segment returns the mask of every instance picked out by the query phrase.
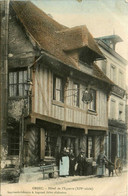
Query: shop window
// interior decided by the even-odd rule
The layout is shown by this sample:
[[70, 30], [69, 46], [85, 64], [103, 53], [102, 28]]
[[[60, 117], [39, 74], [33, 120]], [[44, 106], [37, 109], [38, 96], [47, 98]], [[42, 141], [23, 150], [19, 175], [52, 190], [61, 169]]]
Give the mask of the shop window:
[[54, 76], [53, 81], [53, 99], [57, 101], [64, 102], [64, 84], [62, 78]]
[[79, 84], [78, 83], [74, 83], [73, 86], [73, 104], [75, 107], [79, 107]]
[[96, 90], [92, 89], [90, 90], [92, 95], [92, 100], [90, 104], [89, 102], [89, 110], [94, 111], [96, 111]]
[[57, 139], [58, 138], [52, 135], [49, 135], [51, 134], [46, 131], [45, 134], [45, 156], [50, 156], [55, 157], [55, 150]]
[[19, 130], [9, 130], [8, 133], [8, 155], [19, 155]]
[[27, 95], [27, 91], [25, 91], [25, 86], [27, 82], [27, 70], [19, 70], [21, 71], [17, 71], [9, 72], [9, 96], [11, 97], [15, 97], [19, 96], [23, 97]]
[[93, 143], [94, 145], [93, 138], [94, 137], [90, 136], [87, 138], [87, 156], [88, 158], [92, 158], [93, 157], [94, 147]]

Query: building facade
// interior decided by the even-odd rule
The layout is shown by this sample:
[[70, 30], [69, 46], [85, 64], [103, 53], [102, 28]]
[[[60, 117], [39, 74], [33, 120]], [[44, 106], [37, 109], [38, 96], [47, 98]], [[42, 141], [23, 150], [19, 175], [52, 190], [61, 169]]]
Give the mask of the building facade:
[[126, 142], [127, 144], [126, 137], [126, 111], [125, 113], [126, 107], [126, 71], [127, 61], [122, 57], [115, 51], [115, 47], [117, 43], [122, 41], [122, 40], [119, 36], [115, 35], [110, 35], [112, 36], [107, 36], [99, 38], [96, 39], [102, 52], [106, 58], [105, 60], [98, 62], [98, 64], [101, 69], [111, 81], [113, 81], [115, 85], [113, 86], [111, 94], [109, 100], [109, 111], [108, 115], [109, 121], [108, 119], [109, 131], [108, 135], [106, 138], [106, 154], [113, 162], [115, 159], [115, 157], [120, 157], [125, 163], [126, 159]]
[[82, 148], [84, 151], [88, 161], [88, 169], [89, 175], [93, 173], [92, 163], [96, 160], [102, 146], [104, 146], [104, 139], [108, 132], [108, 99], [113, 83], [105, 75], [94, 62], [105, 58], [86, 26], [68, 28], [59, 24], [30, 2], [20, 1], [12, 1], [9, 7], [9, 19], [8, 23], [9, 27], [8, 36], [8, 104], [7, 141], [7, 152], [6, 159], [3, 163], [3, 169], [9, 165], [20, 166], [21, 169], [24, 166], [38, 166], [41, 162], [48, 164], [54, 163], [58, 164], [58, 160], [59, 154], [64, 147], [72, 148], [76, 158]]

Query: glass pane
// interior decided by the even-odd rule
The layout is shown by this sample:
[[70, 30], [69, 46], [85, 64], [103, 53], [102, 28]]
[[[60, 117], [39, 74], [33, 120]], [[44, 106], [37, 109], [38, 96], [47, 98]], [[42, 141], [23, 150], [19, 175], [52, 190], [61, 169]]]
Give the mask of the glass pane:
[[24, 95], [23, 92], [23, 84], [19, 84], [19, 96], [23, 96]]
[[19, 83], [23, 83], [23, 71], [19, 71]]
[[13, 96], [16, 96], [17, 94], [17, 85], [13, 85]]
[[9, 84], [13, 84], [13, 72], [10, 72], [9, 75]]
[[61, 79], [60, 78], [56, 78], [56, 89], [62, 90], [61, 89]]
[[12, 97], [13, 95], [13, 85], [10, 85], [9, 88], [9, 96]]
[[17, 72], [13, 72], [14, 82], [15, 85], [17, 82]]
[[59, 101], [61, 100], [61, 92], [56, 90], [56, 100]]
[[28, 82], [27, 81], [27, 71], [25, 69], [24, 74], [24, 83]]

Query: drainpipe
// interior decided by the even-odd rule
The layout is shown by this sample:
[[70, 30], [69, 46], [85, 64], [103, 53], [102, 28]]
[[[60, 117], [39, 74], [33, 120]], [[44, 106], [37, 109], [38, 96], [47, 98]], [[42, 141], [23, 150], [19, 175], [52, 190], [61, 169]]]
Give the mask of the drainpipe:
[[[21, 173], [24, 172], [24, 142], [25, 126], [25, 122], [26, 110], [26, 106], [25, 108], [26, 104], [24, 99], [24, 104], [23, 106], [22, 113], [20, 121], [20, 151], [19, 155], [20, 163], [20, 171]], [[27, 78], [28, 82], [27, 80], [28, 84], [30, 82], [32, 86], [31, 79], [31, 73], [30, 71], [33, 66], [41, 59], [43, 55], [42, 55], [37, 59], [36, 59], [32, 65], [28, 66], [27, 74]], [[30, 99], [31, 93], [30, 89], [28, 89], [28, 93], [27, 102], [28, 106], [27, 107], [27, 115], [29, 115], [30, 111]]]

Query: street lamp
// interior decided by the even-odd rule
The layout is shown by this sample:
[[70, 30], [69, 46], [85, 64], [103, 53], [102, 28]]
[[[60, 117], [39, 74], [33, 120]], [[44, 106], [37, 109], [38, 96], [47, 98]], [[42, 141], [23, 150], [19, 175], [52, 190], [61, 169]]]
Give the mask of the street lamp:
[[25, 91], [29, 92], [28, 93], [28, 95], [30, 95], [32, 88], [32, 81], [31, 80], [27, 80], [27, 83], [25, 85]]
[[20, 151], [20, 167], [21, 171], [22, 171], [24, 164], [24, 142], [25, 126], [25, 116], [26, 118], [29, 114], [30, 110], [30, 103], [32, 87], [32, 82], [31, 80], [27, 80], [25, 86], [25, 90], [27, 93], [27, 99], [25, 96], [24, 100], [24, 104], [22, 109], [21, 122], [21, 137], [20, 144], [21, 142], [20, 146], [21, 150]]

